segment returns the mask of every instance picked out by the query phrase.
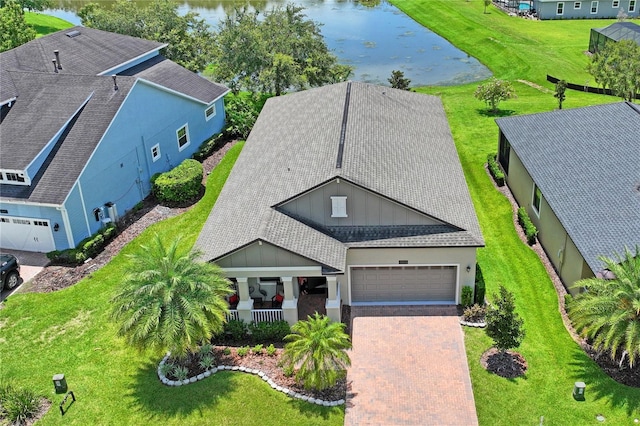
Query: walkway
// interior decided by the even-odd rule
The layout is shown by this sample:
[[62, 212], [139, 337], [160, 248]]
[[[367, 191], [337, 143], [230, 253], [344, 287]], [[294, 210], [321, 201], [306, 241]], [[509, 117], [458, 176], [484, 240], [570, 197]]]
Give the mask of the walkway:
[[368, 425], [455, 425], [466, 426], [478, 424], [465, 350], [463, 333], [457, 315], [448, 316], [374, 317], [357, 316], [353, 318], [353, 348], [350, 355], [352, 364], [348, 371], [347, 381], [351, 386], [347, 395], [345, 426]]

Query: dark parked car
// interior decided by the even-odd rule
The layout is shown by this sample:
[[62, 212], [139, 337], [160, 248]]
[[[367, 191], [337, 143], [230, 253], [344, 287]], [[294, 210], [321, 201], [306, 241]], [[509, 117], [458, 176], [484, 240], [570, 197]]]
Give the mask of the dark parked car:
[[20, 266], [16, 257], [10, 254], [0, 254], [1, 279], [2, 289], [13, 289], [19, 284], [20, 280]]

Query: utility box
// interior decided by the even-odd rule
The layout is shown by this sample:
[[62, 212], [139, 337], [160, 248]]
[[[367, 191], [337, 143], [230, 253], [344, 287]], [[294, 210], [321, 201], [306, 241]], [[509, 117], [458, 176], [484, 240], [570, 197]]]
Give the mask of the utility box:
[[56, 394], [65, 393], [67, 390], [67, 383], [64, 374], [57, 374], [53, 376], [53, 381], [55, 389]]
[[584, 382], [575, 382], [573, 391], [573, 395], [574, 399], [581, 401], [585, 401], [585, 390], [586, 386]]

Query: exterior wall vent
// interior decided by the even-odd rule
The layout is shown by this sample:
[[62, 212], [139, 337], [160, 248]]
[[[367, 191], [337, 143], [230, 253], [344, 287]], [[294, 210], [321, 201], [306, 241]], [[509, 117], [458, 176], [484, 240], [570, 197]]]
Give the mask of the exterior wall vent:
[[405, 265], [408, 264], [408, 260], [399, 260], [399, 262], [397, 263]]

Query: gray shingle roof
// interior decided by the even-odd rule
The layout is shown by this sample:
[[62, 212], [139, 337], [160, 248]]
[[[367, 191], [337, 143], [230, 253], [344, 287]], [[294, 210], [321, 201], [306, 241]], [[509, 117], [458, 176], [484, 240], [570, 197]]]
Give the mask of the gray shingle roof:
[[[442, 245], [460, 245], [483, 246], [483, 240], [442, 105], [438, 98], [369, 84], [352, 82], [351, 89], [342, 168], [335, 168], [348, 83], [342, 83], [268, 99], [231, 174], [196, 243], [208, 260], [217, 259], [257, 239], [262, 239], [338, 270], [345, 270], [346, 244], [271, 208], [282, 202], [335, 177], [341, 177], [450, 225], [452, 231]], [[418, 246], [433, 246], [425, 235], [417, 237], [403, 237], [387, 241], [387, 245]]]
[[611, 104], [522, 116], [496, 119], [497, 123], [526, 169], [540, 189], [544, 197], [562, 224], [593, 272], [598, 272], [603, 266], [598, 257], [602, 255], [613, 258], [615, 252], [621, 253], [625, 246], [631, 248], [640, 243], [640, 108], [629, 103], [621, 102]]
[[606, 27], [597, 29], [593, 29], [591, 30], [602, 34], [606, 36], [610, 39], [617, 41], [624, 40], [632, 40], [640, 45], [640, 25], [636, 24], [632, 22], [616, 22]]

